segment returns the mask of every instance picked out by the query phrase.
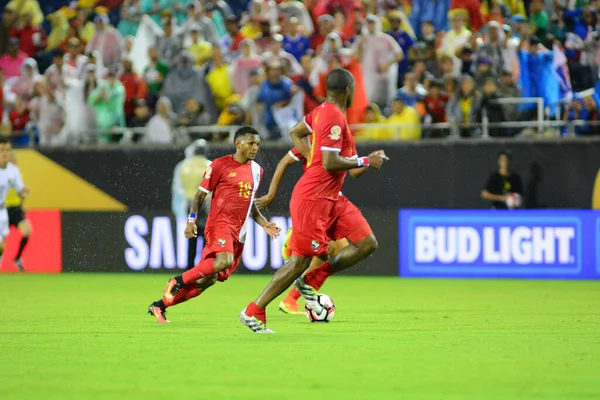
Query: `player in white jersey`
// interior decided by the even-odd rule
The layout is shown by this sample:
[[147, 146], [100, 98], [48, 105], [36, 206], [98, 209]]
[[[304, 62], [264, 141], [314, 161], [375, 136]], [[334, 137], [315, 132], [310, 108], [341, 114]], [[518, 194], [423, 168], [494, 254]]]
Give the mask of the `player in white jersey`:
[[5, 240], [9, 232], [9, 219], [5, 201], [11, 186], [21, 198], [25, 198], [29, 192], [22, 179], [21, 174], [17, 166], [10, 162], [12, 155], [12, 150], [8, 140], [0, 138], [0, 258], [3, 253]]

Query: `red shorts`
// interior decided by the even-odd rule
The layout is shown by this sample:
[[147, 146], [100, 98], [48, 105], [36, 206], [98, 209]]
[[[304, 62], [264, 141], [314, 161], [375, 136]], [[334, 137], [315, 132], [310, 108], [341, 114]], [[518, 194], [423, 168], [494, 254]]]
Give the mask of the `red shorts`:
[[234, 260], [231, 267], [218, 273], [218, 281], [223, 282], [228, 279], [231, 274], [236, 271], [242, 256], [244, 244], [239, 242], [233, 235], [228, 226], [217, 226], [205, 232], [204, 236], [205, 240], [205, 243], [202, 254], [202, 260], [214, 258], [220, 253], [227, 252], [233, 254]]
[[302, 200], [292, 199], [290, 203], [290, 211], [293, 224], [293, 230], [290, 245], [293, 254], [302, 257], [322, 256], [327, 254], [327, 243], [331, 240], [346, 238], [353, 244], [373, 233], [369, 225], [358, 208], [343, 195], [336, 201], [322, 199], [310, 200]]

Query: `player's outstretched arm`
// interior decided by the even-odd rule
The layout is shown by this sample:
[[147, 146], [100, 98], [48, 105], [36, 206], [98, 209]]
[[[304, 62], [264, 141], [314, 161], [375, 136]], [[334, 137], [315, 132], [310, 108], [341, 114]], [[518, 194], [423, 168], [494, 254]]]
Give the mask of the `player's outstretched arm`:
[[296, 126], [294, 126], [290, 132], [290, 135], [295, 147], [301, 154], [305, 159], [309, 160], [310, 147], [309, 149], [308, 141], [303, 138], [305, 138], [312, 133], [310, 129], [304, 120], [299, 122]]
[[385, 161], [390, 160], [387, 156], [378, 152], [371, 153], [368, 157], [359, 157], [356, 159], [351, 159], [340, 156], [339, 151], [325, 150], [322, 149], [323, 158], [322, 163], [324, 169], [328, 171], [337, 171], [350, 170], [369, 166], [376, 169], [380, 169]]
[[262, 227], [269, 236], [273, 239], [277, 238], [280, 234], [281, 230], [275, 223], [267, 221], [261, 213], [255, 203], [252, 206], [251, 215], [252, 219], [257, 222], [258, 225]]
[[281, 159], [276, 168], [276, 170], [270, 184], [269, 189], [267, 194], [257, 199], [256, 199], [255, 203], [258, 209], [263, 209], [269, 207], [273, 202], [282, 181], [286, 171], [291, 165], [299, 161], [293, 158], [289, 153], [285, 153], [287, 154]]
[[188, 218], [188, 222], [185, 231], [185, 237], [189, 239], [190, 238], [194, 238], [198, 235], [196, 223], [197, 216], [203, 204], [208, 193], [202, 190], [198, 190], [192, 202], [190, 209], [190, 214]]

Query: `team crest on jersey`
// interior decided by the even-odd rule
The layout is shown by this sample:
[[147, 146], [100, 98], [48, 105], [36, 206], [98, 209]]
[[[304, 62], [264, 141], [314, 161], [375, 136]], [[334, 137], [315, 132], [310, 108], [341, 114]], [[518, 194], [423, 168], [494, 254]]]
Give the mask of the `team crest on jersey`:
[[319, 242], [315, 240], [312, 240], [311, 245], [312, 248], [316, 251], [320, 246]]
[[223, 238], [219, 238], [218, 241], [218, 245], [222, 247], [226, 244], [226, 240]]
[[237, 177], [235, 176], [237, 175], [236, 172], [230, 172], [228, 176], [231, 178], [233, 177]]
[[341, 136], [342, 131], [341, 127], [336, 125], [337, 126], [333, 126], [330, 131], [329, 138], [333, 140], [339, 140]]
[[205, 179], [210, 179], [212, 173], [212, 169], [209, 165], [209, 168], [208, 166], [205, 172]]

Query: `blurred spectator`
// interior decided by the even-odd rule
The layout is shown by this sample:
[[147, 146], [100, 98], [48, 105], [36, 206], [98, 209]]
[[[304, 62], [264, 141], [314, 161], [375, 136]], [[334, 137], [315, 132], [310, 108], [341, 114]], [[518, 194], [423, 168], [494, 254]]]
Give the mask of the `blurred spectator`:
[[239, 48], [242, 42], [245, 38], [241, 33], [238, 23], [238, 19], [233, 14], [226, 19], [225, 26], [227, 32], [226, 36], [222, 38], [221, 42], [221, 46], [224, 51], [224, 56], [229, 57], [233, 57], [237, 56], [239, 52]]
[[156, 43], [160, 59], [168, 61], [171, 64], [176, 62], [176, 58], [183, 48], [183, 37], [184, 31], [179, 29], [176, 33], [172, 24], [166, 24], [163, 29], [163, 34], [158, 37]]
[[273, 39], [273, 34], [276, 32], [272, 32], [271, 27], [270, 19], [267, 17], [263, 17], [260, 21], [260, 25], [261, 33], [254, 39], [257, 47], [260, 53], [266, 52], [270, 50]]
[[152, 46], [148, 50], [149, 63], [144, 71], [143, 76], [148, 88], [148, 92], [147, 105], [153, 110], [157, 100], [165, 79], [169, 72], [169, 67], [166, 62], [158, 57], [158, 51], [156, 47]]
[[243, 96], [251, 84], [251, 72], [260, 67], [262, 63], [262, 58], [257, 54], [255, 45], [253, 40], [249, 39], [245, 39], [240, 46], [241, 54], [233, 60], [230, 73], [233, 81], [235, 92]]
[[219, 47], [219, 37], [217, 34], [213, 21], [205, 15], [202, 4], [198, 1], [193, 1], [188, 4], [188, 17], [182, 27], [185, 31], [189, 30], [193, 25], [197, 25], [200, 37], [204, 40], [208, 42], [214, 47]]
[[24, 131], [26, 127], [29, 122], [30, 118], [26, 100], [20, 96], [16, 96], [13, 107], [9, 114], [9, 119], [11, 127], [13, 133], [20, 133]]
[[250, 13], [250, 17], [242, 27], [241, 26], [240, 32], [244, 38], [253, 40], [259, 38], [261, 35], [262, 30], [261, 29], [260, 18], [260, 14], [256, 13]]
[[316, 97], [313, 86], [310, 81], [310, 77], [313, 67], [313, 57], [314, 51], [310, 50], [302, 56], [300, 60], [300, 63], [303, 70], [303, 73], [293, 77], [294, 84], [304, 92], [304, 115], [309, 113], [321, 103]]
[[421, 26], [425, 22], [431, 22], [435, 28], [436, 31], [446, 31], [448, 27], [448, 12], [450, 1], [448, 0], [412, 0], [411, 5], [411, 10], [409, 20], [412, 27], [416, 29]]
[[[288, 31], [285, 36], [283, 42], [283, 49], [288, 53], [292, 55], [299, 61], [305, 52], [310, 49], [310, 41], [308, 37], [299, 33], [298, 32], [298, 28], [299, 22], [296, 17], [292, 17], [289, 21], [288, 26]], [[295, 1], [292, 3], [302, 4], [296, 1]]]
[[[513, 79], [512, 75], [512, 71], [508, 70], [504, 70], [501, 74], [500, 79], [500, 85], [498, 89], [498, 93], [501, 98], [516, 98], [521, 97], [521, 90], [518, 86]], [[518, 104], [503, 104], [502, 107], [504, 116], [507, 121], [518, 121]]]
[[210, 114], [204, 110], [204, 106], [195, 99], [191, 98], [186, 101], [185, 108], [183, 112], [179, 116], [177, 121], [177, 125], [181, 127], [206, 126], [211, 125], [212, 122]]
[[380, 107], [384, 107], [394, 95], [395, 90], [397, 86], [397, 77], [398, 71], [397, 64], [404, 56], [402, 50], [396, 41], [389, 35], [380, 31], [380, 23], [378, 18], [372, 14], [367, 17], [367, 28], [363, 36], [357, 39], [355, 44], [356, 56], [360, 61], [364, 75], [364, 82], [369, 102], [377, 103]]
[[124, 106], [125, 100], [125, 90], [122, 84], [118, 80], [116, 76], [117, 72], [115, 69], [109, 69], [105, 80], [100, 82], [98, 86], [89, 97], [88, 101], [92, 106], [95, 112], [97, 127], [101, 131], [100, 141], [109, 142], [113, 140], [113, 136], [108, 131], [117, 126], [121, 127], [125, 126]]
[[89, 98], [96, 89], [98, 87], [98, 83], [96, 75], [96, 65], [91, 64], [86, 66], [84, 72], [84, 87], [83, 85], [84, 100], [87, 102]]
[[[212, 94], [208, 85], [203, 77], [201, 70], [193, 65], [191, 56], [188, 51], [183, 51], [180, 56], [178, 62], [169, 72], [164, 82], [162, 94], [170, 100], [175, 114], [181, 113], [185, 106], [185, 102], [190, 98], [195, 98], [199, 103], [203, 104], [213, 120], [216, 120], [218, 113]], [[207, 68], [205, 64], [204, 70]]]
[[408, 106], [412, 107], [416, 107], [417, 103], [420, 102], [427, 93], [425, 89], [418, 81], [416, 74], [412, 72], [405, 75], [404, 84], [397, 92], [396, 97], [402, 97], [404, 101]]
[[53, 92], [60, 102], [62, 100], [66, 83], [70, 79], [77, 79], [77, 70], [72, 66], [65, 63], [65, 56], [63, 51], [59, 49], [52, 50], [53, 61], [49, 68], [43, 73], [47, 81], [49, 91]]
[[[145, 100], [137, 100], [134, 106], [134, 114], [132, 118], [128, 121], [128, 126], [134, 128], [145, 127], [151, 117], [150, 110]], [[134, 137], [134, 141], [138, 141], [140, 137], [137, 133]]]
[[137, 31], [139, 25], [143, 14], [141, 8], [140, 0], [125, 0], [120, 9], [120, 21], [117, 29], [123, 37], [130, 35], [135, 35]]
[[66, 144], [65, 138], [61, 134], [65, 121], [65, 112], [59, 101], [56, 97], [54, 92], [49, 88], [45, 81], [39, 81], [41, 88], [41, 95], [33, 100], [34, 104], [30, 104], [32, 118], [35, 110], [35, 119], [37, 122], [37, 129], [39, 133], [40, 141], [40, 145], [44, 146], [53, 145], [59, 145]]
[[486, 58], [480, 58], [477, 62], [477, 66], [474, 75], [475, 80], [477, 89], [481, 89], [485, 81], [489, 78], [495, 78], [496, 76], [492, 71], [492, 66], [490, 60]]
[[593, 94], [595, 95], [585, 97], [583, 100], [584, 107], [587, 113], [586, 121], [593, 123], [588, 125], [588, 129], [587, 134], [596, 135], [600, 134], [600, 125], [597, 123], [600, 122], [599, 115], [600, 97], [599, 99], [598, 94]]
[[[300, 25], [301, 33], [303, 37], [310, 37], [314, 32], [314, 27], [311, 16], [306, 7], [302, 2], [294, 0], [283, 0], [279, 5], [279, 12], [286, 17], [291, 23], [293, 18], [295, 19], [295, 23]], [[287, 48], [285, 49], [291, 53]]]
[[125, 91], [125, 96], [124, 113], [127, 126], [130, 126], [130, 122], [135, 116], [135, 107], [138, 100], [145, 100], [148, 93], [148, 88], [145, 82], [133, 69], [133, 65], [131, 60], [128, 59], [124, 61], [123, 72], [119, 79], [123, 86]]
[[47, 37], [45, 32], [41, 25], [33, 25], [31, 14], [25, 14], [19, 20], [16, 25], [12, 30], [10, 36], [13, 37], [18, 38], [20, 42], [20, 50], [27, 54], [29, 57], [33, 57], [38, 53], [46, 48]]
[[475, 82], [472, 77], [466, 75], [461, 78], [460, 86], [457, 93], [452, 97], [448, 103], [446, 111], [448, 121], [452, 123], [464, 124], [460, 131], [460, 136], [475, 136], [478, 130], [472, 129], [469, 125], [476, 122], [481, 101], [481, 97], [476, 91]]
[[161, 13], [164, 9], [168, 8], [170, 1], [166, 0], [140, 0], [140, 9], [142, 13], [148, 15], [156, 24], [161, 25]]
[[513, 30], [510, 25], [503, 25], [504, 38], [503, 49], [504, 69], [510, 70], [512, 71], [512, 75], [515, 81], [518, 81], [520, 74], [520, 68], [518, 59], [517, 54], [519, 47], [520, 42], [519, 38], [515, 37]]
[[14, 12], [19, 19], [25, 17], [29, 18], [34, 26], [41, 25], [44, 21], [44, 16], [37, 0], [10, 0], [5, 8]]
[[475, 54], [475, 59], [478, 61], [485, 59], [489, 60], [490, 70], [492, 76], [498, 77], [505, 66], [504, 53], [504, 32], [500, 24], [495, 21], [492, 21], [487, 24], [488, 33], [483, 44], [476, 49]]
[[479, 31], [483, 26], [485, 22], [481, 10], [481, 4], [480, 0], [451, 0], [449, 16], [452, 19], [459, 15], [466, 19], [467, 24], [473, 32]]
[[443, 82], [444, 88], [443, 92], [450, 97], [448, 98], [450, 99], [456, 95], [458, 86], [458, 80], [452, 77], [446, 77]]
[[389, 14], [388, 19], [392, 28], [387, 33], [396, 41], [402, 50], [404, 57], [398, 61], [398, 73], [397, 82], [399, 83], [404, 81], [404, 75], [409, 71], [409, 53], [411, 49], [416, 43], [414, 38], [404, 30], [401, 27], [402, 18], [400, 11], [396, 11]]
[[318, 31], [312, 36], [311, 41], [311, 47], [318, 52], [321, 48], [329, 34], [331, 34], [334, 30], [334, 20], [332, 16], [325, 14], [318, 17]]
[[524, 0], [503, 0], [502, 2], [507, 8], [509, 12], [509, 15], [513, 16], [518, 15], [525, 17], [527, 15], [526, 10], [524, 3]]
[[[442, 82], [438, 80], [435, 80], [431, 82], [429, 90], [423, 101], [425, 106], [427, 116], [426, 120], [430, 123], [443, 123], [447, 121], [445, 109], [450, 97], [442, 92]], [[442, 131], [435, 130], [431, 133], [438, 133]]]
[[586, 23], [586, 33], [582, 43], [582, 48], [580, 60], [581, 68], [581, 72], [584, 76], [582, 79], [582, 86], [589, 88], [593, 87], [598, 80], [598, 66], [600, 63], [600, 34], [597, 29], [598, 23], [597, 12], [592, 12], [587, 9], [583, 13]]
[[435, 52], [437, 45], [437, 38], [434, 25], [431, 21], [424, 21], [421, 26], [417, 41], [410, 51], [411, 58], [415, 60], [424, 60], [429, 68], [435, 68]]
[[395, 127], [389, 130], [388, 136], [385, 140], [392, 140], [396, 139], [405, 140], [416, 140], [421, 139], [421, 118], [416, 109], [406, 104], [402, 96], [396, 96], [392, 102], [392, 115], [388, 118], [387, 123], [391, 125], [407, 125], [409, 126]]
[[225, 64], [222, 57], [221, 52], [219, 48], [214, 48], [211, 62], [207, 66], [206, 80], [212, 92], [217, 109], [221, 111], [225, 108], [225, 104], [227, 100], [234, 92], [229, 73], [229, 65]]
[[276, 139], [281, 138], [281, 131], [276, 122], [273, 114], [274, 110], [289, 105], [293, 95], [295, 92], [295, 88], [291, 80], [283, 75], [283, 65], [276, 63], [266, 65], [266, 72], [267, 78], [261, 85], [258, 98], [258, 102], [262, 104], [265, 110], [265, 125], [270, 134], [270, 139]]
[[27, 100], [29, 100], [36, 81], [40, 79], [37, 63], [33, 58], [26, 58], [22, 65], [20, 75], [6, 80], [5, 84], [7, 89], [6, 100], [9, 102], [13, 102], [13, 95], [19, 96]]
[[103, 65], [108, 68], [119, 68], [125, 56], [125, 43], [120, 33], [114, 28], [110, 26], [108, 16], [100, 14], [93, 19], [96, 27], [96, 32], [92, 40], [86, 46], [86, 53], [90, 53], [94, 51], [98, 51]]
[[545, 39], [546, 35], [548, 32], [549, 23], [549, 19], [547, 14], [544, 10], [544, 0], [531, 0], [530, 6], [529, 21], [533, 29], [532, 33], [542, 40]]
[[[489, 123], [501, 123], [505, 120], [502, 105], [497, 103], [497, 100], [501, 97], [498, 93], [498, 85], [496, 79], [492, 78], [487, 78], [483, 85], [483, 94], [481, 98], [481, 105], [478, 111], [477, 122], [483, 122], [484, 109]], [[488, 129], [488, 136], [497, 137], [507, 136], [507, 131], [501, 127], [493, 127]]]
[[0, 55], [3, 55], [8, 49], [8, 43], [11, 31], [17, 22], [17, 15], [11, 10], [6, 7], [3, 11], [2, 20], [0, 23]]
[[4, 76], [4, 72], [1, 68], [0, 71], [0, 131], [1, 133], [4, 119], [4, 101], [5, 103], [4, 96], [4, 83], [5, 81]]
[[250, 76], [250, 87], [246, 90], [240, 103], [245, 111], [245, 119], [244, 124], [251, 125], [257, 129], [263, 138], [268, 138], [265, 123], [265, 116], [264, 109], [258, 102], [260, 88], [265, 78], [263, 70], [258, 68], [251, 71]]
[[438, 62], [439, 66], [438, 77], [444, 80], [448, 78], [454, 78], [458, 77], [455, 70], [454, 65], [454, 61], [453, 57], [446, 55], [442, 55]]
[[222, 112], [221, 112], [217, 121], [217, 126], [230, 126], [241, 125], [244, 123], [245, 115], [243, 107], [240, 104], [241, 99], [240, 99], [239, 95], [233, 95], [228, 99], [227, 99], [225, 107]]
[[188, 49], [194, 60], [194, 64], [199, 67], [200, 67], [212, 57], [213, 49], [212, 44], [204, 40], [200, 36], [200, 29], [198, 25], [193, 25], [190, 29], [191, 42]]
[[171, 101], [165, 97], [160, 97], [156, 107], [157, 113], [148, 121], [147, 128], [145, 135], [143, 137], [143, 142], [148, 143], [172, 143], [174, 140], [172, 129], [172, 112]]
[[262, 57], [265, 63], [278, 63], [282, 65], [286, 76], [302, 73], [302, 69], [296, 58], [291, 54], [287, 52], [283, 49], [283, 36], [278, 34], [273, 36], [270, 46], [270, 51], [263, 52]]
[[214, 2], [207, 0], [205, 6], [205, 13], [206, 17], [212, 21], [216, 34], [219, 39], [220, 44], [221, 39], [227, 35], [227, 31], [225, 27], [225, 20], [221, 12]]
[[10, 38], [8, 41], [7, 53], [1, 56], [0, 57], [0, 69], [4, 70], [5, 80], [13, 77], [19, 76], [23, 62], [27, 59], [27, 54], [23, 52], [19, 49], [19, 39], [15, 38]]
[[457, 53], [468, 41], [472, 33], [465, 27], [465, 19], [463, 15], [457, 13], [451, 20], [451, 26], [452, 28], [442, 39], [439, 51], [440, 56], [447, 56], [452, 58], [454, 67], [453, 74], [456, 76], [460, 75], [460, 71], [462, 70], [462, 63], [461, 59], [457, 57]]
[[74, 36], [71, 33], [71, 36], [79, 38], [83, 42], [87, 44], [93, 39], [96, 34], [96, 23], [90, 20], [91, 10], [84, 8], [78, 8], [77, 13], [76, 20], [70, 24], [74, 31]]
[[[368, 127], [370, 128], [361, 129], [356, 136], [356, 140], [370, 140], [376, 141], [389, 139], [389, 129], [384, 127]], [[364, 121], [365, 124], [387, 124], [387, 119], [382, 114], [378, 105], [374, 103], [370, 103], [365, 110]]]

